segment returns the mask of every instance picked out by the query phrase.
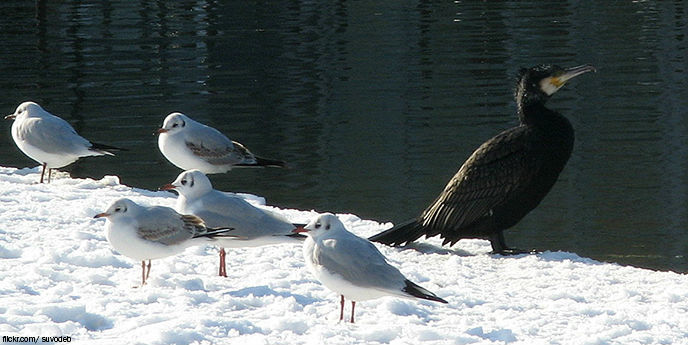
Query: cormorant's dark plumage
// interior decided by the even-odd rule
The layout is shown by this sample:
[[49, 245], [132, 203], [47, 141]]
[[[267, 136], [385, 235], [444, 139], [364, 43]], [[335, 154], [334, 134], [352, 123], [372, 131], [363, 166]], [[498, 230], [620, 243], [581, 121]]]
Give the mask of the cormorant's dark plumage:
[[452, 245], [462, 238], [489, 238], [494, 252], [505, 254], [514, 252], [505, 245], [502, 232], [518, 223], [524, 216], [538, 205], [554, 184], [570, 156], [574, 141], [574, 131], [569, 121], [562, 115], [545, 107], [546, 102], [566, 81], [585, 72], [594, 71], [592, 66], [587, 65], [566, 69], [555, 66], [542, 65], [521, 70], [515, 93], [519, 126], [503, 131], [480, 146], [467, 160], [451, 180], [436, 200], [417, 218], [372, 236], [369, 240], [392, 245], [397, 245], [413, 241], [424, 235], [428, 237], [439, 235], [444, 239], [443, 244], [448, 243]]

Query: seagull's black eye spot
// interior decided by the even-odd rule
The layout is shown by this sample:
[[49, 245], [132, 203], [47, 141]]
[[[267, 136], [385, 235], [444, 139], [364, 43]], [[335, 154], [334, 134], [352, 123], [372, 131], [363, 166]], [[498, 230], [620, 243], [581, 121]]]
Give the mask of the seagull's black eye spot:
[[185, 127], [185, 121], [182, 120], [181, 125], [183, 127]]
[[119, 208], [118, 206], [117, 209], [116, 207], [114, 211], [116, 212], [120, 212], [121, 210], [120, 206]]
[[330, 224], [326, 225], [326, 230], [329, 230], [330, 229], [330, 225], [328, 225]]
[[178, 124], [176, 123], [171, 126], [174, 128], [178, 127]]
[[320, 223], [316, 223], [315, 226], [316, 229], [318, 229], [322, 226], [321, 225]]
[[187, 184], [187, 180], [186, 179], [182, 179], [181, 184], [185, 186]]

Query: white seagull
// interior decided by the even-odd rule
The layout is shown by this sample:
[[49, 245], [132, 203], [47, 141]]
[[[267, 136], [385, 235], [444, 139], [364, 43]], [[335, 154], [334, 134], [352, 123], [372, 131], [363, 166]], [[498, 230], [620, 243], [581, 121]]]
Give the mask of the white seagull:
[[[162, 206], [144, 207], [126, 198], [122, 198], [114, 202], [105, 212], [97, 214], [94, 218], [106, 217], [106, 238], [113, 248], [123, 255], [142, 262], [142, 285], [144, 285], [150, 274], [151, 260], [175, 255], [183, 251], [189, 246], [205, 244], [194, 239], [206, 238], [215, 239], [233, 236], [227, 233], [233, 229], [229, 228], [208, 229], [201, 218], [191, 215], [183, 215], [178, 213], [171, 208]], [[148, 260], [147, 271], [145, 261]]]
[[256, 156], [240, 143], [231, 140], [216, 129], [198, 122], [179, 112], [170, 113], [165, 119], [162, 128], [158, 129], [159, 136], [158, 141], [158, 146], [163, 155], [173, 164], [184, 170], [197, 169], [207, 174], [222, 173], [229, 171], [234, 167], [286, 167], [285, 161], [267, 159]]
[[43, 166], [40, 183], [43, 183], [45, 172], [48, 168], [48, 184], [50, 181], [51, 169], [63, 167], [72, 163], [81, 157], [106, 155], [115, 156], [111, 151], [118, 151], [123, 149], [91, 142], [77, 134], [73, 127], [64, 120], [46, 111], [39, 104], [29, 101], [20, 104], [13, 114], [5, 116], [5, 119], [14, 119], [11, 130], [13, 139], [20, 150], [25, 154]]
[[292, 242], [293, 243], [301, 243], [305, 236], [294, 233], [297, 228], [303, 228], [303, 225], [293, 224], [283, 217], [275, 213], [255, 207], [243, 199], [214, 189], [208, 177], [199, 170], [188, 170], [180, 174], [174, 182], [160, 187], [161, 190], [176, 190], [179, 194], [175, 208], [179, 213], [191, 214], [202, 218], [207, 225], [213, 227], [231, 227], [233, 237], [218, 239], [217, 243], [221, 246], [220, 251], [220, 258], [219, 275], [227, 278], [225, 259], [226, 253], [224, 248], [254, 247], [259, 246]]
[[341, 295], [340, 306], [340, 321], [343, 320], [345, 298], [351, 300], [351, 315], [350, 322], [354, 324], [354, 311], [356, 301], [368, 300], [390, 295], [408, 298], [418, 298], [445, 303], [446, 301], [420, 286], [410, 281], [396, 268], [390, 265], [386, 259], [372, 243], [347, 231], [341, 221], [333, 214], [326, 213], [313, 220], [298, 232], [306, 232], [308, 236], [304, 244], [303, 250], [306, 263], [320, 282], [331, 290]]

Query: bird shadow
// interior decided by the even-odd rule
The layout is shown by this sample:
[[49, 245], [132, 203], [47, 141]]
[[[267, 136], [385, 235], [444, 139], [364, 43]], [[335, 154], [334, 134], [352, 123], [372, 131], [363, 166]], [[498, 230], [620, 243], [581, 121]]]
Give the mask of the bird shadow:
[[466, 257], [480, 255], [475, 253], [469, 252], [465, 250], [459, 249], [455, 249], [447, 248], [428, 243], [421, 243], [413, 242], [402, 246], [396, 246], [395, 248], [402, 250], [414, 250], [423, 254], [430, 254], [451, 255], [462, 256]]
[[267, 286], [263, 285], [259, 286], [248, 287], [232, 291], [229, 291], [224, 294], [237, 298], [248, 297], [250, 296], [259, 297], [273, 296], [286, 298], [289, 297], [293, 297], [298, 304], [305, 305], [314, 303], [318, 300], [313, 298], [302, 295], [284, 292], [279, 292], [274, 290]]
[[544, 250], [546, 251], [537, 252], [533, 254], [537, 256], [541, 260], [547, 262], [569, 262], [580, 263], [590, 265], [601, 265], [608, 264], [614, 262], [606, 262], [586, 257], [580, 256], [579, 254], [572, 252]]
[[519, 259], [534, 256], [543, 261], [556, 262], [563, 262], [568, 261], [594, 265], [600, 265], [605, 263], [594, 259], [583, 257], [575, 253], [562, 251], [556, 251], [537, 249], [533, 249], [525, 251], [517, 251], [512, 254], [508, 254], [496, 253], [491, 251], [485, 252], [479, 252], [448, 248], [429, 243], [419, 242], [412, 242], [402, 246], [393, 246], [399, 250], [413, 250], [423, 254], [455, 255], [461, 257], [468, 257], [486, 255], [494, 259], [503, 258]]

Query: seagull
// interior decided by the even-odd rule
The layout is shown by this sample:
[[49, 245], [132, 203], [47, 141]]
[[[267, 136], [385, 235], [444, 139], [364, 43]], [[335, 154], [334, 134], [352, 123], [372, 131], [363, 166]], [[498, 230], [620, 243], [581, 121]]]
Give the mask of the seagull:
[[224, 173], [235, 167], [286, 167], [285, 161], [261, 158], [256, 156], [240, 143], [231, 140], [216, 129], [198, 122], [179, 112], [170, 113], [165, 119], [162, 128], [158, 129], [158, 146], [163, 155], [173, 164], [184, 170], [197, 169], [207, 174]]
[[[226, 233], [232, 230], [231, 228], [207, 228], [202, 219], [192, 215], [183, 215], [178, 213], [171, 208], [162, 206], [144, 207], [126, 198], [115, 201], [104, 213], [95, 214], [94, 218], [106, 217], [106, 237], [109, 243], [121, 254], [136, 260], [141, 260], [142, 272], [142, 287], [146, 282], [150, 274], [151, 260], [175, 255], [183, 251], [189, 246], [204, 244], [194, 239], [217, 239], [232, 236]], [[147, 270], [145, 263], [148, 259]]]
[[208, 226], [217, 227], [233, 227], [232, 237], [219, 239], [220, 249], [220, 258], [219, 275], [227, 278], [225, 259], [226, 253], [224, 248], [254, 247], [259, 246], [292, 242], [301, 243], [305, 236], [293, 232], [299, 228], [303, 228], [303, 224], [293, 224], [280, 215], [254, 206], [243, 199], [236, 196], [213, 189], [211, 182], [205, 174], [198, 170], [189, 170], [181, 173], [174, 182], [160, 187], [161, 190], [176, 190], [179, 195], [175, 207], [177, 212], [196, 215], [204, 220]]
[[448, 302], [409, 280], [396, 268], [390, 265], [386, 259], [372, 243], [347, 231], [341, 221], [334, 215], [330, 213], [326, 213], [313, 220], [302, 229], [296, 232], [305, 232], [308, 236], [303, 247], [305, 261], [319, 281], [327, 287], [340, 295], [340, 321], [343, 320], [345, 299], [351, 300], [351, 315], [350, 322], [354, 324], [354, 311], [356, 301], [368, 300], [390, 295], [408, 298], [417, 298], [446, 303]]
[[46, 111], [37, 103], [28, 101], [20, 104], [13, 114], [5, 116], [5, 118], [14, 120], [11, 130], [12, 136], [16, 144], [21, 151], [32, 159], [42, 164], [40, 183], [43, 183], [46, 170], [48, 168], [48, 175], [47, 182], [49, 183], [52, 169], [63, 167], [72, 163], [82, 157], [107, 155], [114, 156], [111, 151], [123, 151], [124, 149], [97, 143], [91, 142], [77, 134], [73, 127], [66, 121]]

